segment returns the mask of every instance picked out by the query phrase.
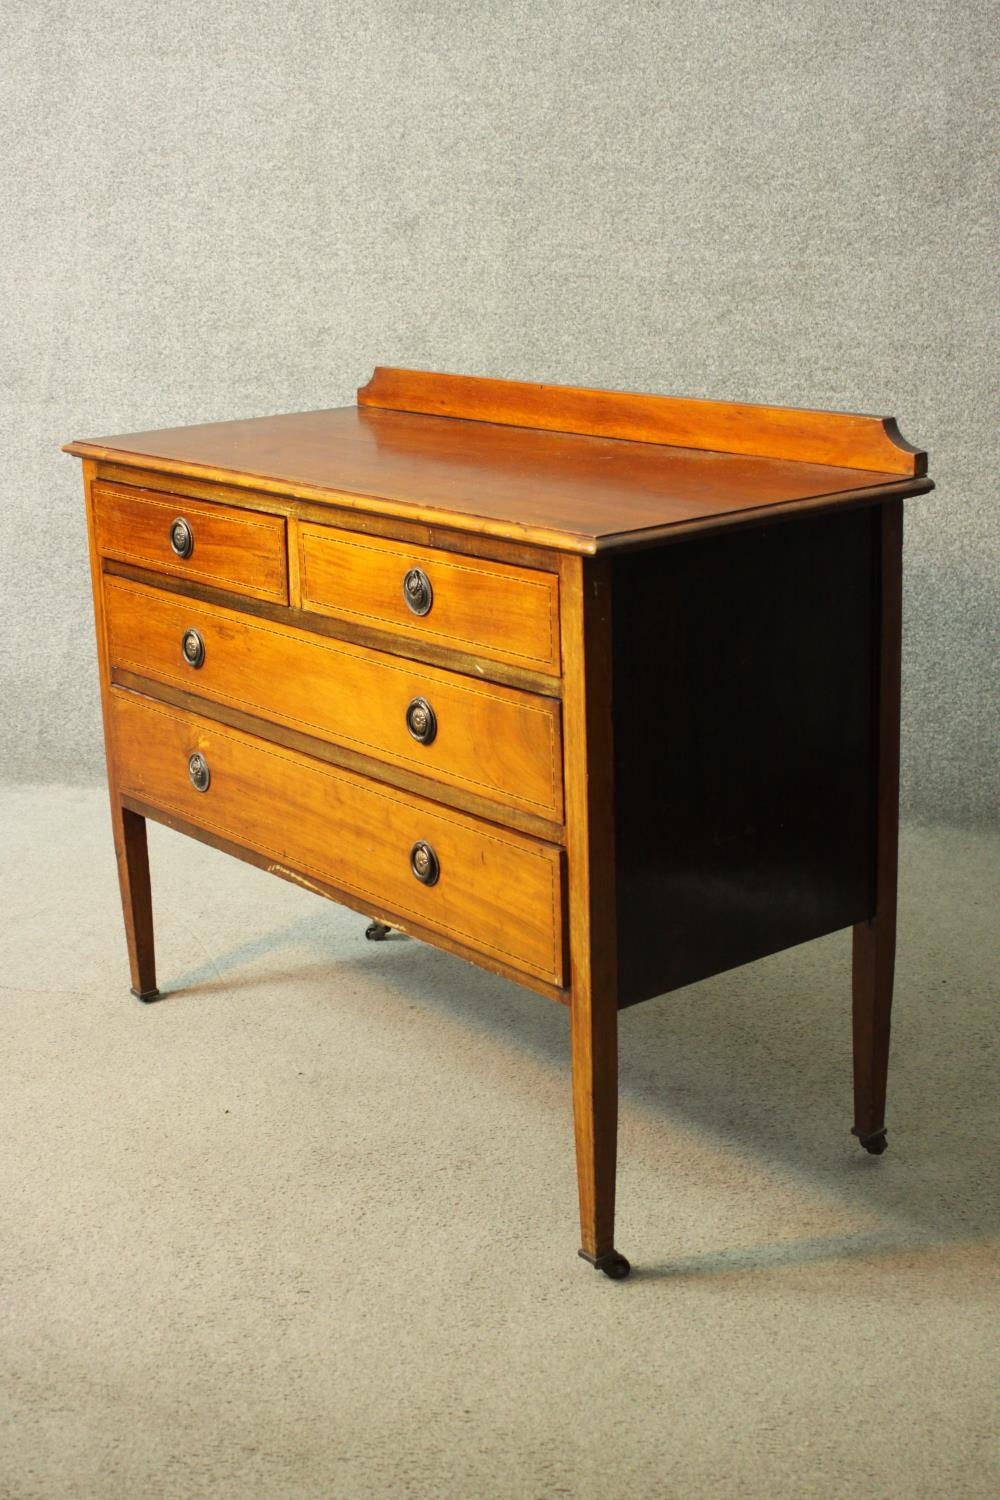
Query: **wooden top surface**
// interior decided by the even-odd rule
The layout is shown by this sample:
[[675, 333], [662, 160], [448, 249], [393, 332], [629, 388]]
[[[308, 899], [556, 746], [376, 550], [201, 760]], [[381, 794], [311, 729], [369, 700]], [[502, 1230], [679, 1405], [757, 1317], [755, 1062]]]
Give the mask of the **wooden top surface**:
[[[583, 391], [399, 371], [378, 371], [354, 407], [137, 433], [68, 444], [65, 450], [83, 457], [296, 496], [574, 552], [591, 553], [655, 540], [666, 534], [728, 524], [804, 506], [809, 509], [922, 492], [933, 487], [922, 475], [924, 456], [897, 437], [892, 420]], [[799, 451], [836, 455], [838, 462], [817, 462], [786, 456]]]

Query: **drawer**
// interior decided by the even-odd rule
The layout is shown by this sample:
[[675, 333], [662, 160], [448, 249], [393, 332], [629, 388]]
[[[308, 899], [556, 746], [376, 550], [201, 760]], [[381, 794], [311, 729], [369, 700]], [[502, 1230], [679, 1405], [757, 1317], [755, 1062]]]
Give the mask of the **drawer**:
[[[395, 914], [491, 958], [560, 986], [563, 982], [562, 859], [558, 847], [505, 830], [232, 729], [115, 687], [109, 697], [109, 727], [119, 791], [257, 853], [289, 870], [328, 883], [388, 916]], [[437, 881], [424, 884], [410, 869], [415, 846], [431, 848], [437, 864]], [[192, 783], [188, 758], [198, 754], [210, 776], [206, 791]]]
[[94, 486], [94, 509], [97, 551], [103, 556], [129, 562], [158, 572], [196, 580], [256, 598], [288, 602], [285, 518], [191, 499], [144, 492], [127, 486], [100, 482]]
[[[563, 816], [559, 703], [545, 697], [485, 683], [448, 671], [419, 665], [399, 657], [174, 595], [164, 590], [107, 575], [104, 586], [110, 664], [337, 743], [440, 782], [558, 822]], [[182, 645], [187, 636], [195, 662], [186, 659]]]
[[559, 675], [558, 579], [554, 574], [306, 523], [299, 528], [299, 564], [303, 609], [425, 640], [461, 652], [552, 675]]

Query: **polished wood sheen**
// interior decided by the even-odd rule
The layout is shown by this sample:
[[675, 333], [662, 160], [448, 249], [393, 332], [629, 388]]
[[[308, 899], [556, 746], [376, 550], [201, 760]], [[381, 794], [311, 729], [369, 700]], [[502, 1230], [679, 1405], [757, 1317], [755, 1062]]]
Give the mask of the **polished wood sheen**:
[[363, 896], [274, 860], [269, 855], [232, 841], [173, 812], [146, 802], [127, 793], [122, 793], [122, 808], [135, 814], [141, 822], [152, 820], [187, 837], [258, 868], [303, 890], [385, 923], [392, 930], [429, 944], [517, 984], [521, 987], [567, 1007], [570, 998], [566, 989], [443, 932], [431, 930], [415, 918], [404, 917], [377, 904], [370, 895]]
[[[366, 755], [495, 802], [500, 821], [509, 805], [557, 822], [562, 815], [562, 771], [558, 700], [485, 683], [454, 673], [414, 664], [406, 659], [248, 616], [229, 608], [181, 599], [163, 590], [108, 575], [104, 584], [111, 671], [126, 671], [344, 745]], [[437, 731], [430, 744], [419, 743], [407, 727], [407, 709], [415, 699], [425, 699], [435, 714]], [[180, 645], [187, 630], [196, 630], [203, 641], [204, 659], [198, 667], [186, 662]]]
[[568, 665], [564, 706], [566, 717], [567, 840], [570, 875], [571, 1022], [570, 1029], [574, 1114], [581, 1227], [581, 1253], [596, 1266], [613, 1257], [618, 1101], [616, 872], [614, 842], [612, 615], [611, 571], [607, 561], [570, 558], [562, 566], [565, 648]]
[[359, 405], [409, 412], [650, 443], [733, 454], [754, 455], [909, 475], [924, 475], [927, 455], [903, 439], [893, 418], [606, 391], [379, 367], [366, 386], [357, 391]]
[[254, 491], [329, 501], [341, 510], [395, 517], [546, 548], [585, 553], [646, 546], [698, 529], [744, 523], [761, 510], [776, 516], [796, 512], [804, 503], [825, 509], [920, 493], [931, 487], [924, 477], [900, 477], [898, 470], [662, 445], [378, 409], [353, 407], [103, 439], [69, 445], [69, 451], [111, 462], [251, 487]]
[[83, 465], [89, 557], [98, 652], [99, 680], [107, 759], [111, 820], [131, 982], [131, 993], [145, 1002], [157, 997], [152, 898], [145, 819], [126, 807], [120, 793], [111, 745], [110, 700], [111, 683], [102, 587], [102, 560], [98, 547], [98, 524], [96, 508], [95, 464], [85, 459]]
[[[288, 599], [284, 519], [157, 494], [144, 493], [133, 488], [99, 483], [95, 488], [96, 547], [100, 555], [136, 564], [148, 569], [211, 584], [259, 598], [284, 602]], [[195, 545], [188, 557], [179, 556], [170, 545], [170, 528], [177, 518], [188, 521]]]
[[293, 604], [282, 605], [181, 578], [169, 578], [115, 559], [103, 559], [102, 572], [149, 586], [168, 590], [176, 596], [230, 608], [237, 607], [240, 612], [279, 624], [290, 624], [311, 634], [347, 641], [387, 654], [397, 654], [404, 643], [407, 660], [456, 671], [475, 680], [509, 686], [545, 696], [559, 693], [559, 685], [550, 672], [545, 674], [486, 657], [442, 646], [422, 635], [409, 636], [401, 643], [400, 633], [365, 625], [356, 620], [300, 609]]
[[[121, 791], [270, 857], [273, 861], [317, 877], [493, 955], [559, 985], [563, 976], [561, 850], [376, 784], [367, 779], [119, 689], [111, 689], [111, 736]], [[434, 886], [422, 885], [410, 869], [411, 847], [419, 841], [430, 841], [440, 860], [440, 878]], [[207, 792], [194, 789], [187, 766], [193, 753], [203, 754], [212, 775]]]
[[[630, 1270], [615, 1244], [619, 1029], [625, 1008], [682, 989], [674, 1004], [698, 1004], [694, 981], [836, 929], [853, 928], [854, 1133], [873, 1155], [883, 1150], [895, 944], [903, 500], [931, 490], [924, 459], [888, 418], [558, 387], [379, 367], [352, 407], [75, 442], [84, 478], [112, 821], [132, 992], [147, 1001], [157, 994], [147, 817], [374, 919], [373, 938], [393, 926], [568, 1007], [581, 1255], [613, 1280]], [[394, 985], [405, 983], [406, 945], [371, 954]], [[182, 516], [194, 532], [190, 557], [170, 549], [170, 525]]]
[[[308, 523], [297, 528], [301, 607], [417, 638], [428, 638], [440, 645], [559, 675], [558, 584], [555, 574], [460, 556], [435, 549], [406, 545]], [[422, 570], [434, 589], [430, 610], [424, 615], [415, 614], [404, 598], [404, 579], [413, 568]]]

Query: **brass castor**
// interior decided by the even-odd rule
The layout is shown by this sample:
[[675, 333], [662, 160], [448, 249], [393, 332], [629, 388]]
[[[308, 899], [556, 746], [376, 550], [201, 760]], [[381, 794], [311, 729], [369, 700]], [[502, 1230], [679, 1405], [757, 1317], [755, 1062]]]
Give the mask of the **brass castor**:
[[374, 920], [365, 930], [365, 938], [369, 941], [375, 942], [384, 941], [387, 937], [391, 929], [388, 925]]
[[852, 1132], [857, 1136], [862, 1147], [871, 1154], [880, 1155], [884, 1153], [887, 1146], [887, 1133], [884, 1128], [867, 1136], [862, 1136], [855, 1127]]
[[611, 1280], [621, 1280], [627, 1278], [631, 1270], [630, 1262], [615, 1249], [596, 1258], [581, 1249], [579, 1255], [593, 1265], [595, 1269], [604, 1273]]

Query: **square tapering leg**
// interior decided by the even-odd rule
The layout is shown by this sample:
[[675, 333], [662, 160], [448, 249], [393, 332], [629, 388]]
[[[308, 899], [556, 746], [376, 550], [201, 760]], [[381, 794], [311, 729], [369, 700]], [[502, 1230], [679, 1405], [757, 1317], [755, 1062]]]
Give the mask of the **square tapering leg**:
[[868, 1151], [878, 1155], [886, 1148], [885, 1106], [895, 959], [898, 843], [901, 646], [901, 598], [903, 519], [902, 502], [896, 501], [883, 506], [878, 513], [879, 537], [878, 597], [877, 732], [874, 820], [874, 912], [871, 919], [853, 927], [853, 1014], [855, 1133]]
[[114, 838], [129, 961], [132, 993], [141, 1000], [148, 1001], [157, 997], [151, 887], [148, 858], [146, 819], [122, 806], [113, 799]]

